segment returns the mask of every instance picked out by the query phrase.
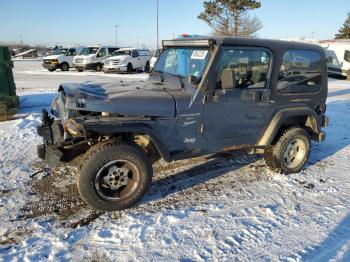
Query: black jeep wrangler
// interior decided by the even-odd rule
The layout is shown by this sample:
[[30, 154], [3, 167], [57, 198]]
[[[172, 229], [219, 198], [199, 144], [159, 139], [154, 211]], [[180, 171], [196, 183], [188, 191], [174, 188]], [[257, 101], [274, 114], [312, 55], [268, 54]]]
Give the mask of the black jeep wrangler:
[[44, 110], [42, 125], [38, 127], [38, 134], [44, 138], [44, 144], [38, 147], [38, 153], [52, 168], [62, 162], [67, 164], [82, 154], [77, 181], [79, 191], [84, 201], [96, 209], [104, 211], [112, 211], [131, 207], [144, 195], [152, 180], [152, 163], [161, 158], [168, 162], [222, 151], [245, 150], [251, 153], [264, 154], [266, 164], [274, 171], [287, 174], [299, 172], [308, 160], [312, 139], [319, 142], [325, 140], [325, 134], [320, 128], [328, 126], [328, 119], [325, 115], [328, 88], [326, 60], [323, 49], [319, 46], [300, 43], [255, 39], [196, 37], [163, 41], [163, 50], [148, 80], [127, 82], [62, 84], [59, 88], [59, 94], [52, 104], [51, 114]]

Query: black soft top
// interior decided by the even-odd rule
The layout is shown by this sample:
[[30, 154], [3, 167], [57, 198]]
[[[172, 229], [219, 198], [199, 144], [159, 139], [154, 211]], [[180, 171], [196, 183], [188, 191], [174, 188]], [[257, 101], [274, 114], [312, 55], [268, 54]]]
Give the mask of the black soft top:
[[268, 39], [252, 38], [230, 37], [217, 37], [201, 36], [196, 37], [191, 37], [179, 38], [172, 40], [168, 41], [164, 41], [166, 46], [172, 42], [187, 43], [189, 44], [197, 42], [205, 42], [213, 44], [221, 45], [225, 46], [226, 45], [236, 45], [262, 47], [277, 50], [284, 49], [282, 50], [291, 49], [308, 50], [312, 50], [323, 53], [324, 49], [321, 46], [313, 44], [291, 41], [274, 40]]

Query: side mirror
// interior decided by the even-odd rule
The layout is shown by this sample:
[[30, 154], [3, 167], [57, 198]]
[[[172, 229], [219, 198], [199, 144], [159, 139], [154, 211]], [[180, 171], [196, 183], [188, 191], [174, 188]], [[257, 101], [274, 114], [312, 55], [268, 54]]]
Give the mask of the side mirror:
[[235, 71], [232, 69], [226, 69], [222, 71], [221, 84], [223, 90], [229, 89], [233, 89], [236, 88], [236, 84]]
[[326, 62], [328, 63], [332, 63], [333, 59], [332, 57], [327, 57]]
[[200, 79], [193, 75], [189, 75], [188, 78], [188, 82], [192, 85], [197, 85], [199, 83]]

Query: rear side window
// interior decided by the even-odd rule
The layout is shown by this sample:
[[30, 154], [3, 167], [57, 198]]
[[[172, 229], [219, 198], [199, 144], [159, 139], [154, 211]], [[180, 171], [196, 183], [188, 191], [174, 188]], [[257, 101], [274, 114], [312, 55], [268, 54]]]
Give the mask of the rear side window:
[[309, 50], [290, 50], [285, 52], [279, 74], [278, 80], [277, 90], [281, 93], [303, 93], [314, 92], [318, 91], [321, 87], [322, 83], [322, 63], [321, 56], [318, 52]]

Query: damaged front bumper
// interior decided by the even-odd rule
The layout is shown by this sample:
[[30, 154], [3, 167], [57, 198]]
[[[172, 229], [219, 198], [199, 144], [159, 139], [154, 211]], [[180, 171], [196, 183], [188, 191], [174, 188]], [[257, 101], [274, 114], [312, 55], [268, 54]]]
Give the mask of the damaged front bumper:
[[47, 111], [43, 110], [42, 123], [43, 124], [37, 127], [37, 132], [39, 136], [43, 137], [43, 144], [38, 145], [37, 149], [38, 157], [46, 161], [49, 167], [54, 168], [61, 163], [66, 163], [72, 161], [74, 158], [83, 153], [89, 148], [88, 142], [86, 140], [80, 141], [72, 141], [66, 142], [64, 136], [64, 130], [60, 120], [56, 120], [52, 117], [50, 117]]
[[37, 132], [39, 136], [43, 137], [43, 144], [39, 145], [37, 148], [39, 158], [45, 160], [49, 166], [53, 168], [57, 166], [61, 161], [63, 157], [63, 152], [58, 149], [57, 145], [63, 142], [64, 136], [64, 131], [60, 121], [55, 120], [51, 117], [49, 115], [47, 111], [43, 109], [42, 121], [42, 125], [37, 127]]

